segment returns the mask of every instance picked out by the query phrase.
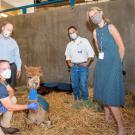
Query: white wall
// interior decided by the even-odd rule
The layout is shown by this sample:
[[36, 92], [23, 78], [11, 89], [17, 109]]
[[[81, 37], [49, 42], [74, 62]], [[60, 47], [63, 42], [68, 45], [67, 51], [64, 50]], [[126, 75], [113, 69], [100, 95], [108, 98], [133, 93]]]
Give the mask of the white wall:
[[[34, 4], [34, 0], [1, 0], [1, 2], [4, 1], [5, 3], [9, 3], [8, 4], [13, 6], [14, 7], [18, 7], [27, 5], [32, 4]], [[27, 13], [33, 13], [34, 11], [34, 6], [33, 8], [29, 8], [27, 9]]]

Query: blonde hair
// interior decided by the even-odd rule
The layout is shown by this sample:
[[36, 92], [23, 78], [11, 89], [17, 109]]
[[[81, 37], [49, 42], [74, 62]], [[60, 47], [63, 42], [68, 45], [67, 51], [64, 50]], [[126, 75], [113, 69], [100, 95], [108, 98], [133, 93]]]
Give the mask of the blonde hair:
[[89, 12], [93, 10], [97, 10], [98, 12], [102, 12], [103, 14], [103, 19], [106, 23], [110, 24], [111, 22], [109, 18], [105, 16], [102, 9], [98, 7], [92, 7], [87, 11]]

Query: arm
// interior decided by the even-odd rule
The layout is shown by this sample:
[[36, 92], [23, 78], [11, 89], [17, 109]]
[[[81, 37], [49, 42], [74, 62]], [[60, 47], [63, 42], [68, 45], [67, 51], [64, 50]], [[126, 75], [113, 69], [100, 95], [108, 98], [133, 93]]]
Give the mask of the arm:
[[74, 66], [73, 65], [71, 61], [72, 60], [66, 60], [67, 65], [70, 67]]
[[65, 53], [66, 58], [66, 62], [69, 67], [72, 67], [71, 57], [69, 47], [67, 46]]
[[[0, 91], [0, 102], [2, 103], [3, 107], [10, 111], [15, 111], [29, 109], [34, 110], [38, 110], [38, 103], [34, 102], [36, 103], [31, 103], [23, 105], [17, 104], [13, 104], [11, 100], [10, 96], [8, 96], [8, 92], [6, 87], [2, 85], [1, 84]], [[2, 111], [1, 109], [0, 111]]]
[[17, 104], [13, 104], [11, 101], [10, 97], [8, 97], [0, 99], [1, 103], [2, 103], [3, 107], [10, 111], [15, 111], [24, 110], [29, 109], [27, 110], [32, 110], [37, 111], [38, 109], [38, 103], [35, 102], [23, 105]]
[[89, 57], [87, 60], [87, 62], [82, 64], [84, 66], [89, 66], [93, 60], [94, 59]]
[[10, 97], [13, 97], [14, 95], [14, 90], [7, 82], [1, 75], [0, 77], [0, 81], [6, 88]]
[[96, 35], [96, 30], [93, 31], [93, 36], [96, 48], [98, 53], [100, 52], [98, 45], [98, 41]]
[[10, 96], [11, 99], [14, 95], [14, 89], [9, 85], [6, 86], [9, 96]]
[[12, 104], [9, 97], [5, 97], [7, 98], [4, 98], [0, 100], [4, 107], [8, 109], [10, 111], [16, 111], [23, 110], [27, 109], [27, 105], [26, 105]]
[[20, 78], [21, 74], [21, 64], [22, 64], [20, 56], [19, 48], [15, 40], [15, 47], [16, 45], [15, 50], [14, 54], [16, 55], [14, 55], [15, 59], [15, 63], [17, 67], [17, 78]]
[[88, 58], [86, 64], [86, 66], [89, 66], [91, 62], [92, 62], [94, 58], [94, 54], [95, 54], [93, 49], [91, 45], [88, 40], [86, 40], [87, 50]]
[[125, 53], [125, 49], [124, 44], [120, 35], [118, 31], [114, 25], [110, 24], [109, 26], [109, 30], [113, 37], [118, 46], [119, 50], [119, 52], [121, 60], [122, 61], [124, 57]]

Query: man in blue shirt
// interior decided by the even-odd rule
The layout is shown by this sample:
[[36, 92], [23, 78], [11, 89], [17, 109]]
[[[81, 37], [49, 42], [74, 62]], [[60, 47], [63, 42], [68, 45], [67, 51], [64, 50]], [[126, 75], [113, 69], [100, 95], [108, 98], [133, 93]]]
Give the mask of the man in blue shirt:
[[11, 78], [7, 80], [9, 84], [11, 84], [12, 87], [15, 87], [16, 83], [16, 77], [19, 78], [21, 74], [21, 64], [22, 64], [19, 51], [19, 48], [16, 41], [11, 37], [11, 35], [13, 31], [13, 25], [9, 22], [4, 22], [2, 26], [2, 31], [0, 35], [0, 60], [8, 60], [10, 63], [11, 70], [12, 74], [11, 73]]
[[34, 111], [38, 110], [38, 104], [36, 103], [31, 103], [23, 105], [17, 104], [16, 103], [16, 97], [14, 95], [14, 91], [12, 87], [6, 82], [6, 78], [7, 79], [11, 77], [11, 71], [9, 62], [5, 60], [0, 60], [0, 115], [4, 115], [3, 116], [0, 122], [0, 135], [6, 135], [3, 133], [9, 134], [13, 134], [19, 132], [19, 129], [15, 128], [12, 128], [10, 124], [12, 118], [13, 112], [13, 111], [26, 110], [24, 109], [36, 110]]

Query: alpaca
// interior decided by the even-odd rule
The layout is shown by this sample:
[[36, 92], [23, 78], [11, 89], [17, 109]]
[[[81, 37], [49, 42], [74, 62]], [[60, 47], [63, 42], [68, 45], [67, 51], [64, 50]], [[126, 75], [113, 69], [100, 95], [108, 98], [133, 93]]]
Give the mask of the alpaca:
[[[35, 125], [45, 124], [48, 128], [51, 124], [51, 121], [49, 119], [49, 114], [48, 109], [49, 105], [47, 101], [46, 101], [44, 97], [38, 94], [37, 95], [37, 99], [35, 100], [29, 100], [29, 102], [38, 102], [39, 106], [38, 111], [35, 112], [35, 111], [30, 110], [28, 113], [28, 118], [31, 122], [32, 123], [37, 124]], [[33, 66], [27, 67], [25, 64], [24, 68], [25, 67], [27, 79], [27, 86], [29, 90], [34, 89], [36, 92], [39, 87], [40, 85], [40, 78], [43, 74], [41, 68], [42, 67], [31, 67]]]

